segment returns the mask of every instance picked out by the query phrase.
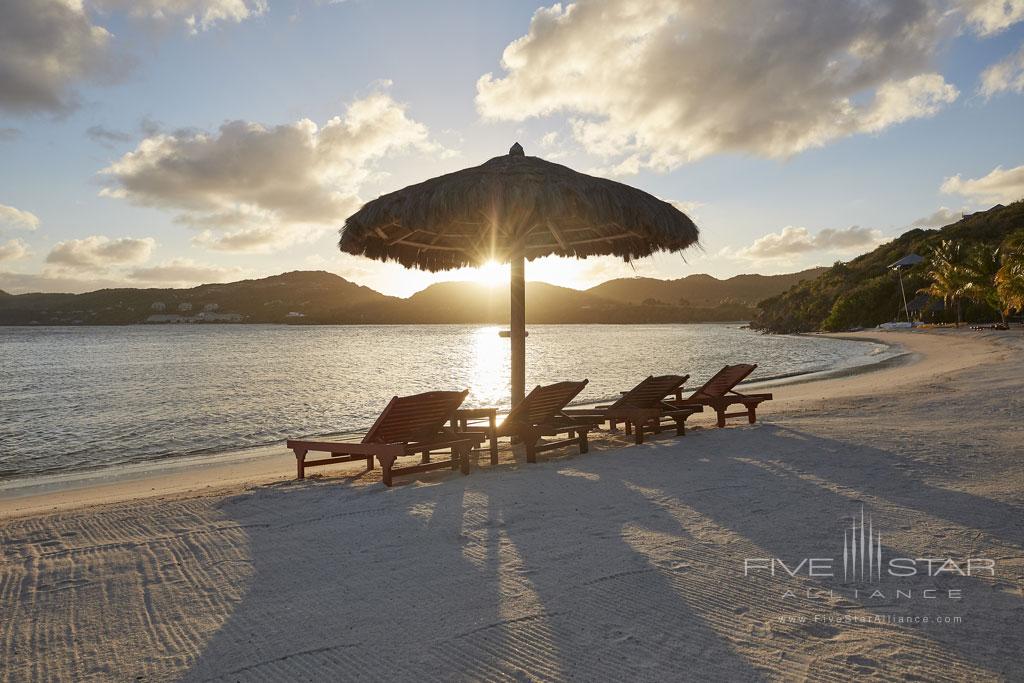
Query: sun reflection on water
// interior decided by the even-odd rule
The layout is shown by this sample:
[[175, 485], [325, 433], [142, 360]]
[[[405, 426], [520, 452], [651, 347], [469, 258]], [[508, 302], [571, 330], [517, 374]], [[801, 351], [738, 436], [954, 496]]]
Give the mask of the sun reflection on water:
[[509, 392], [510, 362], [510, 341], [499, 336], [500, 326], [487, 326], [472, 331], [472, 388], [469, 402], [481, 405], [500, 405], [507, 402]]

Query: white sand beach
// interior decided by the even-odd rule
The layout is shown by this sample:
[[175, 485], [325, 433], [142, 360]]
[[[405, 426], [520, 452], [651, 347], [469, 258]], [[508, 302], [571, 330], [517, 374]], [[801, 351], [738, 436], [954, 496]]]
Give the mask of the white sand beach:
[[[0, 502], [0, 680], [12, 681], [73, 680], [767, 680], [1019, 680], [1024, 616], [1024, 432], [1020, 369], [1024, 340], [1020, 332], [949, 331], [859, 334], [903, 346], [909, 355], [866, 372], [772, 387], [776, 400], [761, 407], [759, 424], [715, 429], [710, 415], [697, 416], [687, 437], [661, 435], [638, 447], [605, 435], [584, 457], [556, 451], [535, 466], [512, 460], [462, 476], [445, 472], [403, 479], [391, 490], [379, 483], [379, 471], [356, 476], [340, 467], [297, 483], [290, 452]], [[803, 558], [842, 558], [843, 534], [864, 507], [886, 558], [982, 558], [995, 560], [995, 575], [946, 573], [845, 583], [818, 577], [743, 571], [748, 558], [782, 558], [791, 569]]]

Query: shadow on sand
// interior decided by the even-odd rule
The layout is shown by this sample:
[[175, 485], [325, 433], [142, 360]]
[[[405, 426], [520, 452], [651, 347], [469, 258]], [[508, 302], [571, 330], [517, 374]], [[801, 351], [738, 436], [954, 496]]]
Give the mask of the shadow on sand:
[[[963, 589], [963, 600], [927, 604], [853, 597], [839, 590], [830, 599], [784, 598], [782, 580], [743, 574], [743, 558], [755, 553], [787, 559], [840, 554], [843, 529], [862, 504], [886, 536], [883, 555], [917, 557], [932, 551], [965, 555], [964, 538], [983, 536], [1020, 549], [1020, 508], [927, 484], [907, 473], [897, 455], [767, 425], [724, 430], [701, 430], [679, 441], [663, 438], [642, 447], [403, 485], [391, 490], [334, 479], [261, 489], [223, 501], [221, 512], [247, 529], [253, 572], [244, 596], [187, 675], [187, 680], [360, 678], [396, 680], [513, 679], [710, 679], [749, 680], [814, 673], [842, 677], [869, 673], [944, 678], [952, 671], [1008, 674], [1015, 670], [1021, 600], [1007, 590], [1007, 578], [917, 577], [900, 585], [917, 590], [935, 585]], [[781, 616], [820, 613], [900, 616], [920, 612], [962, 616], [959, 626], [874, 624], [782, 623]], [[794, 579], [796, 589], [839, 588], [828, 580]]]

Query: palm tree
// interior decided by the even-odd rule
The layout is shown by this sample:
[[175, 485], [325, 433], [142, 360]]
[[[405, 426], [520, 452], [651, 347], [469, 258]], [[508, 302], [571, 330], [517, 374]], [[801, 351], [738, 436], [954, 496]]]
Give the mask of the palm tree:
[[1000, 248], [1001, 256], [1001, 263], [995, 277], [996, 289], [1004, 313], [1012, 309], [1019, 311], [1024, 311], [1024, 230], [1020, 230], [1006, 238]]
[[963, 296], [977, 303], [984, 303], [999, 311], [1002, 319], [1005, 323], [1004, 305], [1002, 306], [996, 283], [996, 276], [1001, 266], [1000, 248], [994, 249], [984, 244], [976, 244], [969, 250], [963, 262], [963, 276], [966, 282], [963, 288]]
[[947, 307], [951, 304], [955, 305], [956, 315], [956, 324], [958, 328], [961, 321], [960, 302], [968, 282], [963, 264], [960, 243], [949, 240], [943, 240], [931, 250], [929, 267], [927, 273], [932, 281], [928, 287], [918, 290], [943, 300]]

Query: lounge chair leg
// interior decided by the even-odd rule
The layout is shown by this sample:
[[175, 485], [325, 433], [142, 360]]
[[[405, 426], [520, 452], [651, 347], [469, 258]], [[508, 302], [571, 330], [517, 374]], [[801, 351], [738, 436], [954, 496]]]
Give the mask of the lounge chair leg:
[[368, 456], [366, 460], [367, 464], [367, 471], [373, 470], [374, 468], [374, 456], [370, 455], [371, 456]]
[[579, 452], [582, 454], [588, 453], [589, 449], [588, 438], [588, 432], [585, 430], [579, 430]]
[[677, 419], [676, 422], [677, 432], [677, 436], [685, 436], [686, 431], [685, 430], [685, 418], [681, 419]]
[[458, 458], [460, 466], [460, 470], [463, 475], [468, 475], [470, 472], [470, 462], [469, 455], [472, 448], [464, 448], [459, 449], [459, 456]]
[[308, 450], [300, 449], [293, 449], [297, 462], [297, 479], [300, 480], [304, 479], [304, 467], [305, 469], [304, 461]]
[[430, 452], [426, 450], [422, 452], [421, 457], [421, 462], [422, 464], [426, 464], [430, 463]]
[[610, 419], [608, 423], [609, 425], [609, 431], [612, 433], [618, 433], [618, 420]]
[[635, 444], [639, 445], [643, 444], [644, 425], [641, 423], [637, 423], [639, 424], [634, 425], [635, 433]]
[[489, 426], [490, 430], [488, 433], [490, 453], [490, 461], [491, 465], [498, 465], [498, 449], [496, 427], [496, 418], [494, 413], [492, 412], [489, 418]]
[[725, 427], [725, 409], [717, 409], [717, 425], [720, 429]]
[[395, 456], [385, 457], [378, 456], [378, 461], [379, 459], [382, 468], [383, 482], [386, 486], [391, 487], [392, 485], [392, 466], [395, 460]]
[[632, 423], [628, 420], [624, 422], [624, 430], [626, 435], [631, 435], [632, 433], [633, 427]]
[[528, 463], [536, 463], [536, 443], [532, 440], [528, 440], [525, 444], [526, 455]]
[[754, 424], [756, 421], [756, 408], [754, 405], [750, 405], [748, 409], [748, 420], [749, 424]]

